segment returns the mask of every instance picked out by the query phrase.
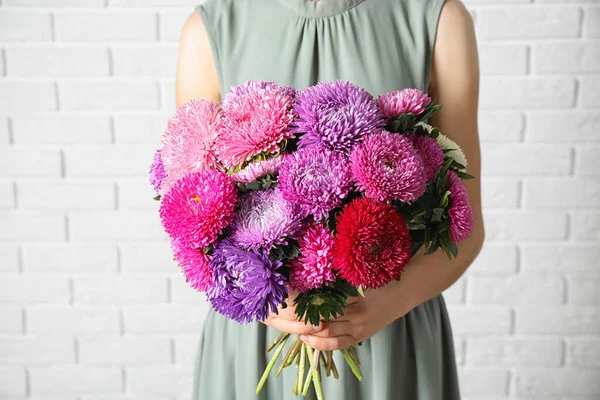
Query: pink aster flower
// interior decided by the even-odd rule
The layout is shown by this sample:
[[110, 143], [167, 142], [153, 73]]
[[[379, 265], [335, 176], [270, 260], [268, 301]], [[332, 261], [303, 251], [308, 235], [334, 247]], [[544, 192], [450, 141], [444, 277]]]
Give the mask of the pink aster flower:
[[444, 154], [437, 141], [437, 140], [427, 136], [411, 134], [407, 135], [411, 140], [414, 147], [417, 153], [422, 159], [425, 171], [427, 181], [432, 181], [436, 173], [442, 166], [444, 162]]
[[217, 149], [220, 161], [227, 167], [232, 167], [251, 160], [254, 156], [263, 153], [274, 153], [280, 149], [279, 145], [282, 140], [292, 138], [293, 134], [288, 129], [294, 118], [294, 114], [292, 110], [293, 97], [280, 90], [258, 89], [243, 93], [232, 98], [224, 108], [224, 114], [217, 145]]
[[249, 80], [243, 84], [229, 88], [231, 89], [225, 94], [221, 106], [226, 107], [237, 97], [252, 93], [262, 89], [272, 91], [277, 91], [287, 96], [294, 97], [296, 92], [293, 88], [287, 86], [279, 85], [272, 81], [253, 80]]
[[431, 99], [428, 95], [417, 89], [409, 88], [387, 93], [379, 96], [377, 102], [379, 106], [388, 120], [395, 116], [399, 116], [403, 114], [408, 114], [417, 115], [421, 114], [425, 111], [425, 107], [431, 102]]
[[218, 133], [218, 128], [221, 118], [221, 111], [219, 106], [209, 101], [203, 100], [191, 100], [177, 108], [176, 114], [168, 122], [167, 127], [162, 137], [162, 143], [163, 147], [161, 151], [162, 158], [167, 176], [163, 181], [161, 187], [161, 194], [166, 193], [179, 178], [191, 172], [197, 172], [210, 169], [217, 170], [224, 170], [217, 161], [215, 145]]
[[309, 290], [319, 288], [336, 279], [333, 270], [333, 258], [331, 251], [334, 245], [334, 239], [332, 234], [328, 228], [323, 224], [318, 224], [312, 223], [303, 230], [299, 239], [300, 256], [290, 261], [290, 286], [298, 292], [303, 293]]
[[447, 171], [447, 178], [450, 192], [449, 199], [448, 213], [450, 222], [449, 231], [450, 238], [453, 242], [457, 243], [465, 239], [471, 234], [474, 223], [471, 206], [470, 206], [467, 189], [462, 181], [453, 171]]
[[260, 178], [267, 175], [274, 175], [278, 173], [281, 165], [285, 159], [286, 153], [283, 153], [275, 157], [260, 161], [249, 163], [246, 167], [231, 175], [232, 179], [237, 183], [249, 183], [255, 181]]
[[218, 171], [208, 170], [200, 172], [193, 172], [179, 179], [171, 189], [163, 196], [159, 212], [163, 227], [172, 240], [178, 242], [182, 247], [204, 248], [215, 242], [222, 230], [230, 224], [234, 217], [234, 211], [237, 198], [237, 191], [231, 178], [224, 173]]
[[174, 259], [180, 267], [187, 283], [194, 289], [201, 292], [206, 290], [213, 284], [213, 277], [212, 270], [209, 265], [210, 261], [210, 256], [208, 255], [201, 249], [186, 247], [182, 246], [176, 242], [172, 242], [172, 247], [174, 251]]
[[388, 202], [394, 199], [409, 203], [417, 199], [426, 191], [426, 178], [423, 162], [413, 146], [409, 138], [404, 135], [380, 131], [380, 132], [366, 137], [364, 141], [356, 146], [350, 157], [352, 174], [359, 190], [364, 191], [366, 197], [379, 201]]

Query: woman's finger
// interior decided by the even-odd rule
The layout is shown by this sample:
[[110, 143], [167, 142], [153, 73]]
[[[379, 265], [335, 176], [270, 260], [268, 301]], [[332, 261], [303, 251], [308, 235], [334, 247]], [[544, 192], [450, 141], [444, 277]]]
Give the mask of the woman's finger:
[[274, 328], [280, 331], [292, 334], [311, 334], [315, 333], [319, 331], [323, 328], [323, 324], [321, 321], [318, 327], [311, 324], [306, 324], [300, 321], [293, 321], [275, 316], [272, 318], [270, 318], [264, 321], [265, 324]]
[[323, 323], [323, 329], [313, 334], [314, 336], [323, 337], [333, 337], [338, 336], [351, 335], [350, 331], [352, 327], [352, 323], [349, 321], [332, 321]]
[[301, 336], [301, 340], [313, 348], [323, 351], [330, 351], [342, 349], [348, 347], [353, 344], [357, 343], [356, 339], [349, 335], [340, 336], [323, 338], [313, 335], [309, 335], [305, 334]]

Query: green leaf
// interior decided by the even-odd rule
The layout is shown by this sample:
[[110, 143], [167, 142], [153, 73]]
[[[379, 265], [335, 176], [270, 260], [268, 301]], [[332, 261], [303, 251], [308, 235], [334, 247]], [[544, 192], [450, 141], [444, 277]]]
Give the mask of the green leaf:
[[158, 196], [153, 197], [153, 200], [160, 201], [161, 199], [161, 195], [156, 195]]
[[365, 297], [364, 292], [362, 286], [358, 286], [357, 290], [361, 297], [362, 295], [363, 299]]

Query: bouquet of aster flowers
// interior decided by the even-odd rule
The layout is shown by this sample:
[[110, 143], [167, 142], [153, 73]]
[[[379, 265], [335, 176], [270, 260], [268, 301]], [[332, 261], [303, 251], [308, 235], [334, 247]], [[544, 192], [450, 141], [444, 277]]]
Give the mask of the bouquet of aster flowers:
[[[369, 92], [347, 81], [323, 82], [299, 91], [275, 83], [254, 80], [228, 90], [221, 105], [197, 99], [180, 106], [168, 124], [150, 170], [150, 179], [160, 203], [159, 215], [185, 279], [197, 291], [205, 292], [214, 310], [242, 324], [263, 320], [291, 300], [288, 296], [291, 288], [300, 294], [293, 300], [298, 319], [316, 325], [343, 315], [349, 297], [362, 295], [364, 289], [379, 288], [400, 277], [405, 266], [422, 245], [427, 255], [439, 249], [451, 257], [457, 255], [457, 243], [467, 238], [473, 227], [472, 213], [463, 179], [468, 179], [467, 162], [459, 146], [426, 122], [441, 106], [417, 89], [403, 89], [374, 98]], [[324, 399], [320, 374], [339, 376], [331, 352], [320, 352], [282, 332], [268, 349], [275, 351], [256, 389], [259, 393], [278, 359], [282, 358], [276, 375], [289, 366], [298, 367], [294, 393], [306, 395], [312, 383], [319, 399]], [[339, 351], [357, 378], [362, 379], [354, 346]]]

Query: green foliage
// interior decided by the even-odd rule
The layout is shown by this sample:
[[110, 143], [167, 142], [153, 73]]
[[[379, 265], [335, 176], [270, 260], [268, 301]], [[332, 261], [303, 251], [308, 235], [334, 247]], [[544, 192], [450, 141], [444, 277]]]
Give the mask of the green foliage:
[[334, 319], [343, 314], [343, 309], [347, 306], [347, 297], [359, 295], [359, 291], [346, 281], [338, 278], [329, 285], [322, 288], [314, 289], [298, 295], [295, 300], [296, 312], [300, 320], [304, 320], [305, 323], [309, 322], [314, 325], [318, 325], [321, 318], [327, 321]]
[[251, 191], [261, 190], [265, 190], [275, 186], [277, 183], [277, 178], [272, 175], [267, 175], [260, 178], [255, 181], [247, 183], [238, 183], [237, 185], [239, 190], [244, 193]]
[[434, 129], [434, 131], [430, 134], [424, 126], [418, 124], [422, 122], [426, 122], [438, 111], [442, 108], [442, 105], [436, 103], [433, 99], [425, 108], [424, 112], [418, 115], [408, 114], [402, 114], [391, 118], [386, 127], [389, 132], [402, 133], [413, 133], [425, 135], [429, 135], [435, 139], [439, 133], [439, 130]]
[[161, 195], [156, 195], [158, 196], [153, 197], [153, 200], [160, 201], [161, 199]]
[[286, 259], [292, 259], [298, 257], [299, 253], [299, 245], [297, 241], [293, 239], [287, 239], [287, 244], [276, 246], [272, 249], [269, 255], [271, 259], [279, 260], [280, 261]]

